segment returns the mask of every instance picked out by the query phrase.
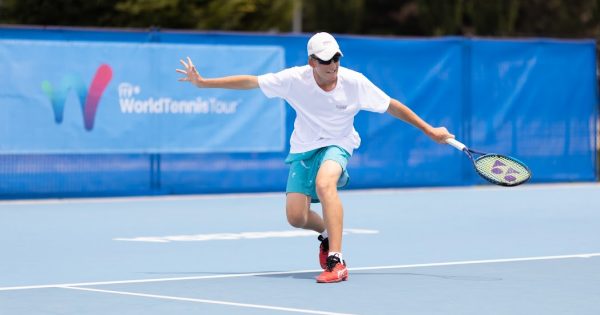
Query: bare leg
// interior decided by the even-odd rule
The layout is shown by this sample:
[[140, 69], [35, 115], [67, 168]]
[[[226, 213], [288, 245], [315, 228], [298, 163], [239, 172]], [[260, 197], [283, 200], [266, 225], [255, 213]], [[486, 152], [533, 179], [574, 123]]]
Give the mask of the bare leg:
[[343, 220], [343, 207], [338, 195], [337, 186], [338, 180], [342, 173], [342, 167], [336, 162], [331, 160], [327, 160], [322, 163], [317, 175], [316, 182], [316, 190], [322, 205], [324, 219], [328, 233], [329, 241], [329, 251], [337, 252], [341, 252], [342, 244]]
[[325, 229], [325, 224], [320, 215], [310, 209], [310, 197], [306, 195], [298, 193], [288, 193], [286, 197], [286, 213], [288, 221], [292, 226], [315, 231], [321, 234]]

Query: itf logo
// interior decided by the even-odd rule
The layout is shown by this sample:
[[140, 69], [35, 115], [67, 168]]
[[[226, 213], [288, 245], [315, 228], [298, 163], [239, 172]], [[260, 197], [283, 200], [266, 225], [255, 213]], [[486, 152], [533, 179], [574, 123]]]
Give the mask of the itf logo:
[[93, 129], [95, 116], [99, 101], [105, 89], [109, 83], [112, 77], [112, 70], [109, 65], [103, 64], [97, 69], [88, 90], [82, 79], [78, 76], [70, 74], [63, 77], [59, 87], [55, 89], [50, 82], [46, 80], [42, 82], [42, 89], [51, 102], [56, 124], [62, 123], [63, 119], [63, 114], [67, 96], [70, 90], [75, 90], [82, 110], [85, 129], [89, 131]]

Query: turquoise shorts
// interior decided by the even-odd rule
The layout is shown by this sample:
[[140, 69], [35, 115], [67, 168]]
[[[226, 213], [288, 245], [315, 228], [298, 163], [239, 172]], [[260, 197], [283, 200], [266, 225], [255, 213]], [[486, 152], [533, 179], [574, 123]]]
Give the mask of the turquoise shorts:
[[311, 197], [311, 202], [316, 204], [320, 202], [316, 192], [315, 183], [317, 174], [321, 164], [327, 160], [332, 160], [337, 162], [342, 168], [342, 173], [338, 181], [337, 188], [344, 188], [349, 183], [349, 175], [346, 168], [350, 154], [342, 148], [337, 146], [329, 146], [301, 153], [290, 153], [286, 158], [285, 162], [290, 165], [290, 169], [287, 182], [286, 193], [300, 193]]

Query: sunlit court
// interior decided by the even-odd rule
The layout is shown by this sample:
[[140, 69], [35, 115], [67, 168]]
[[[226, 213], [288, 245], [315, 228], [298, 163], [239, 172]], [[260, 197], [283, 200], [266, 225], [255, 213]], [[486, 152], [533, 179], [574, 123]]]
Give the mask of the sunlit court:
[[600, 187], [596, 184], [531, 185], [508, 189], [491, 187], [349, 191], [341, 194], [347, 204], [344, 245], [350, 273], [348, 281], [336, 284], [317, 284], [314, 279], [321, 271], [317, 262], [316, 233], [291, 229], [286, 223], [282, 208], [283, 194], [234, 195], [5, 202], [0, 204], [0, 234], [4, 243], [0, 303], [5, 314], [275, 314], [297, 313], [312, 314], [441, 314], [534, 314], [594, 314], [598, 312], [597, 288], [600, 283], [599, 200]]
[[440, 2], [420, 1], [176, 1], [110, 0], [99, 2], [0, 0], [0, 315], [77, 314], [424, 314], [548, 314], [600, 315], [599, 69], [600, 9], [598, 1], [565, 2], [477, 1]]

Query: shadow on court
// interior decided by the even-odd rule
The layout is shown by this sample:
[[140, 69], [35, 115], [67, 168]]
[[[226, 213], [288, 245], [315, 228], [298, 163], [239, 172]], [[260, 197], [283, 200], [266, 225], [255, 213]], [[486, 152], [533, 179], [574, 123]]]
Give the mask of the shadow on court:
[[[502, 281], [503, 279], [499, 277], [473, 276], [455, 275], [433, 274], [417, 273], [395, 272], [352, 272], [350, 269], [350, 276], [354, 279], [359, 277], [362, 278], [372, 278], [383, 277], [387, 278], [392, 277], [404, 278], [409, 277], [424, 277], [460, 281]], [[256, 277], [277, 278], [287, 278], [294, 279], [315, 281], [315, 278], [320, 274], [317, 272], [306, 272], [306, 273], [270, 275], [261, 275]]]

